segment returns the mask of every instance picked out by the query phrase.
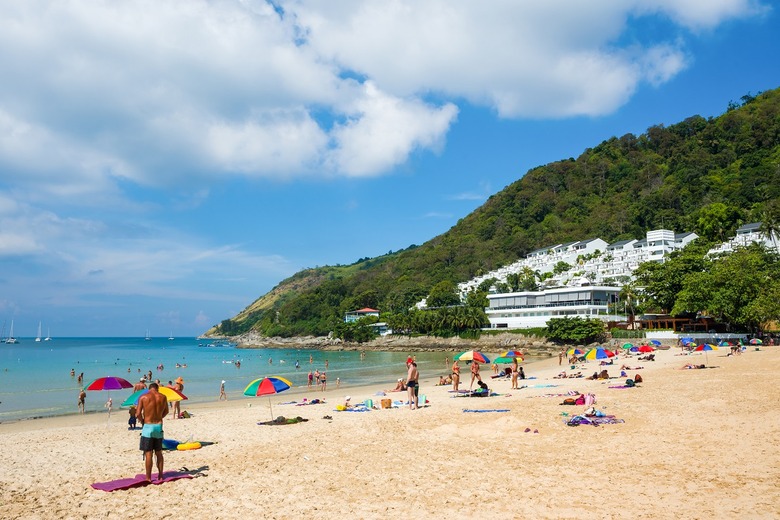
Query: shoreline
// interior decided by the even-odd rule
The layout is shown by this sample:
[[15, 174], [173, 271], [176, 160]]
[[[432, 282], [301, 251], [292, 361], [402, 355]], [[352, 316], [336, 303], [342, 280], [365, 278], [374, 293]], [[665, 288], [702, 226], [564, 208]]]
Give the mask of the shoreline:
[[[586, 375], [604, 367], [615, 377], [621, 364], [642, 365], [643, 383], [634, 389], [611, 388], [625, 380], [554, 379], [559, 371], [573, 372], [554, 357], [527, 365], [526, 389], [510, 390], [510, 381], [485, 379], [498, 396], [486, 398], [454, 398], [449, 387], [435, 386], [439, 374], [421, 373], [421, 394], [428, 396], [428, 406], [413, 411], [406, 407], [357, 413], [335, 411], [348, 394], [354, 404], [370, 398], [378, 405], [381, 383], [319, 391], [287, 392], [270, 397], [274, 416], [303, 417], [309, 422], [283, 426], [258, 426], [271, 418], [268, 397], [233, 399], [187, 406], [193, 417], [165, 421], [166, 438], [213, 442], [198, 450], [165, 452], [166, 470], [196, 469], [207, 476], [108, 494], [91, 488], [90, 483], [130, 477], [142, 471], [137, 432], [126, 430], [127, 412], [68, 416], [0, 424], [0, 443], [15, 447], [3, 456], [6, 470], [0, 477], [6, 515], [12, 518], [142, 518], [149, 513], [136, 507], [140, 500], [164, 504], [165, 517], [239, 518], [260, 514], [268, 518], [294, 518], [314, 514], [321, 518], [384, 518], [410, 515], [467, 517], [489, 513], [496, 518], [651, 518], [777, 517], [780, 513], [780, 455], [774, 446], [780, 427], [771, 397], [776, 394], [774, 368], [780, 360], [780, 348], [770, 347], [729, 357], [726, 351], [682, 355], [676, 350], [658, 351], [654, 362], [640, 361], [636, 355], [606, 367], [592, 361], [575, 368]], [[596, 408], [625, 421], [619, 424], [567, 426], [564, 421], [585, 407], [560, 405], [566, 392], [596, 393]], [[300, 406], [281, 404], [324, 395], [327, 404]], [[704, 370], [679, 370], [687, 362], [717, 367]], [[67, 461], [52, 472], [41, 471], [54, 460]], [[387, 399], [406, 398], [406, 393], [389, 393]], [[501, 493], [509, 481], [513, 484], [512, 494]]]

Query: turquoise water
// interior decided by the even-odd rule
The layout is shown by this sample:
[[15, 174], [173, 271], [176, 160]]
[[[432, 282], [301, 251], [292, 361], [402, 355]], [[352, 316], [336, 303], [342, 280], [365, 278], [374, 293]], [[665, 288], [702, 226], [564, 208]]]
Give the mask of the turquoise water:
[[[296, 388], [286, 392], [292, 395], [306, 391], [308, 371], [316, 369], [323, 371], [327, 359], [328, 395], [346, 394], [350, 387], [378, 384], [393, 387], [397, 378], [406, 376], [405, 361], [408, 353], [366, 352], [362, 361], [359, 352], [344, 352], [280, 349], [238, 349], [231, 346], [205, 347], [207, 343], [193, 338], [153, 338], [149, 341], [139, 338], [57, 338], [47, 342], [34, 342], [31, 338], [14, 345], [0, 344], [0, 422], [15, 420], [77, 413], [77, 398], [80, 388], [76, 377], [70, 377], [71, 368], [77, 374], [84, 373], [84, 386], [101, 376], [120, 376], [135, 384], [141, 375], [152, 371], [153, 377], [166, 384], [180, 376], [184, 379], [184, 392], [192, 403], [217, 401], [221, 379], [226, 381], [226, 390], [230, 399], [252, 399], [242, 394], [244, 388], [254, 379], [271, 375], [280, 375], [292, 381]], [[415, 352], [422, 379], [433, 378], [446, 374], [445, 358], [452, 358], [453, 352], [432, 353]], [[104, 405], [110, 394], [115, 408], [132, 393], [132, 389], [109, 391], [88, 391], [86, 401], [86, 412], [104, 411]], [[341, 389], [335, 390], [336, 377], [341, 379]], [[241, 360], [241, 367], [236, 369], [235, 360]], [[176, 363], [188, 366], [176, 369]], [[161, 372], [156, 368], [161, 364], [165, 367]], [[297, 359], [301, 369], [294, 368]]]

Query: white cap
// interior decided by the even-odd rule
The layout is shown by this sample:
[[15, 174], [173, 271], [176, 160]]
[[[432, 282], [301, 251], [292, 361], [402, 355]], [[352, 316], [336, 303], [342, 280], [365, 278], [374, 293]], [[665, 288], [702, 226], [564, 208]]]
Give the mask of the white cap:
[[224, 384], [227, 382], [224, 380], [222, 380], [221, 383]]
[[352, 398], [350, 396], [346, 396], [345, 399], [347, 401], [348, 401]]

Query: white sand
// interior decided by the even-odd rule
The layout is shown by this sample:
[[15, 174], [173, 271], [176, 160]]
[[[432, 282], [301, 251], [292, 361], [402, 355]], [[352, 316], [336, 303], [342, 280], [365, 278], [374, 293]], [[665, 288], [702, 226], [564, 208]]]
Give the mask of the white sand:
[[[561, 386], [510, 391], [510, 381], [490, 381], [492, 388], [503, 396], [487, 398], [452, 398], [447, 387], [433, 387], [439, 374], [423, 374], [421, 392], [428, 396], [431, 405], [421, 410], [396, 409], [357, 413], [333, 411], [348, 392], [354, 402], [371, 397], [378, 406], [377, 387], [326, 391], [327, 405], [302, 406], [274, 405], [274, 415], [303, 416], [311, 421], [287, 426], [259, 426], [255, 423], [270, 419], [267, 398], [244, 399], [186, 408], [195, 415], [187, 420], [165, 420], [166, 438], [216, 442], [197, 451], [165, 452], [166, 469], [201, 468], [207, 476], [111, 493], [91, 489], [91, 483], [133, 476], [144, 471], [136, 433], [126, 430], [127, 412], [115, 412], [109, 422], [105, 414], [34, 420], [0, 425], [3, 450], [0, 477], [0, 515], [4, 518], [177, 518], [181, 519], [294, 518], [763, 518], [780, 518], [780, 425], [776, 369], [780, 360], [780, 347], [766, 347], [729, 358], [725, 349], [709, 353], [709, 364], [719, 367], [705, 370], [676, 370], [686, 362], [704, 363], [704, 355], [679, 356], [677, 350], [658, 352], [656, 362], [625, 361], [632, 365], [643, 364], [644, 384], [634, 389], [607, 389], [623, 381], [552, 380], [560, 368], [556, 359], [528, 366], [526, 385], [556, 384]], [[530, 397], [573, 390], [596, 393], [597, 407], [626, 421], [622, 424], [568, 427], [560, 413], [582, 411], [583, 407], [559, 406], [564, 397]], [[463, 408], [510, 409], [508, 413], [462, 413]], [[582, 369], [585, 376], [600, 368], [593, 361]], [[279, 394], [274, 403], [302, 397]], [[619, 365], [608, 367], [612, 376], [619, 375]], [[322, 393], [310, 392], [308, 398], [322, 397]], [[397, 400], [406, 394], [387, 394]]]

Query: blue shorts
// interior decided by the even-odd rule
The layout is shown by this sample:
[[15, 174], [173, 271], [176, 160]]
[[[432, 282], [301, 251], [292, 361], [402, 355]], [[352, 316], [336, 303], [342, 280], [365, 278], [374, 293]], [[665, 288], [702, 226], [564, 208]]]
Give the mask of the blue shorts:
[[163, 431], [162, 424], [152, 424], [148, 423], [143, 425], [140, 441], [140, 450], [145, 452], [150, 451], [157, 451], [162, 450], [163, 444]]

